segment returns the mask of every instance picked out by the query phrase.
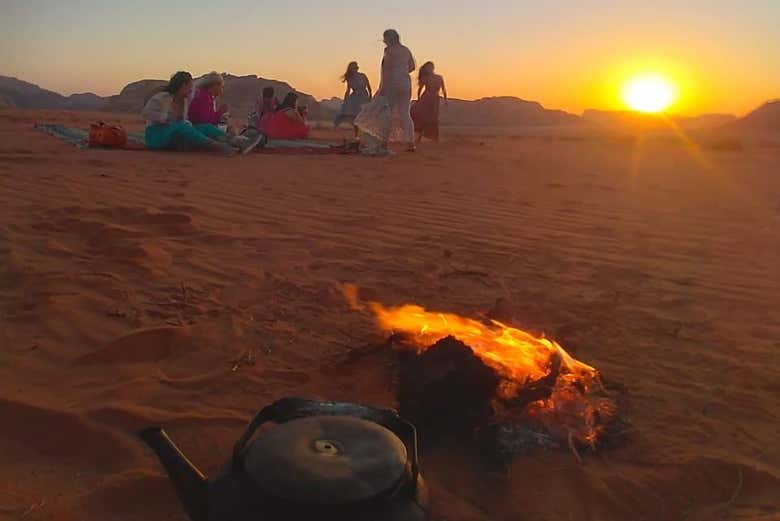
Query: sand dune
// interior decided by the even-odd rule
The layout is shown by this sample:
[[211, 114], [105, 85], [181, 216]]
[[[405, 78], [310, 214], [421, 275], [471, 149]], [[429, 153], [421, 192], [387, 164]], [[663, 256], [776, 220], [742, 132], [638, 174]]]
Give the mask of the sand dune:
[[456, 138], [387, 160], [340, 156], [253, 156], [227, 159], [196, 154], [77, 150], [31, 129], [36, 119], [86, 125], [95, 114], [0, 112], [0, 440], [0, 517], [25, 520], [185, 519], [154, 457], [131, 434], [142, 425], [164, 424], [194, 462], [211, 474], [222, 464], [248, 416], [277, 397], [297, 395], [394, 405], [389, 352], [363, 349], [379, 340], [370, 316], [347, 310], [339, 289], [344, 282], [359, 284], [366, 296], [392, 304], [408, 302], [469, 315], [495, 307], [518, 327], [546, 334], [630, 390], [630, 417], [637, 430], [628, 445], [576, 460], [567, 452], [544, 452], [516, 460], [509, 479], [484, 475], [459, 447], [431, 447], [421, 455], [439, 520], [780, 520], [780, 248], [776, 247], [780, 226], [779, 147], [689, 151], [677, 144], [544, 137]]

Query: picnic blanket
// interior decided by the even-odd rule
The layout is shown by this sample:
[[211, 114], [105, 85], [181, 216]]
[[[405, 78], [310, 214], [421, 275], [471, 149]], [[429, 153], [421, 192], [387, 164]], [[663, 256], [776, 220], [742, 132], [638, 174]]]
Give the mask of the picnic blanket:
[[[38, 130], [53, 136], [63, 141], [71, 144], [80, 149], [90, 148], [88, 143], [89, 131], [88, 129], [77, 128], [60, 125], [35, 123], [34, 128]], [[128, 149], [145, 149], [144, 135], [140, 133], [128, 133]]]
[[[257, 150], [265, 153], [292, 154], [346, 154], [359, 153], [357, 146], [352, 143], [330, 143], [306, 139], [307, 140], [269, 140], [264, 147]], [[51, 124], [35, 124], [34, 128], [75, 146], [80, 149], [89, 148], [88, 139], [89, 131], [85, 129]], [[145, 150], [144, 134], [140, 133], [128, 133], [128, 149]]]
[[264, 147], [256, 150], [263, 153], [286, 154], [356, 154], [360, 152], [357, 144], [348, 142], [340, 143], [329, 143], [306, 139], [301, 140], [269, 140]]

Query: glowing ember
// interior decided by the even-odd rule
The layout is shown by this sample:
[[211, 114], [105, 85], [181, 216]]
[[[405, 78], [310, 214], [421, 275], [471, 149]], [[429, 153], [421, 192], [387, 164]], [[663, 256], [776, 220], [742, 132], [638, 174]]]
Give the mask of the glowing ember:
[[[520, 414], [539, 422], [556, 438], [587, 445], [595, 445], [609, 421], [616, 415], [615, 404], [605, 395], [597, 369], [572, 358], [556, 341], [536, 336], [496, 321], [483, 322], [449, 313], [430, 312], [420, 306], [409, 304], [397, 307], [387, 307], [374, 302], [368, 304], [382, 331], [403, 336], [409, 347], [421, 353], [446, 337], [451, 336], [465, 344], [487, 365], [495, 370], [502, 379], [497, 396], [510, 411], [512, 401], [535, 384], [550, 377], [554, 378], [549, 396], [526, 405]], [[366, 309], [358, 301], [355, 286], [345, 286], [345, 296], [354, 309]], [[517, 410], [506, 414], [517, 415]]]

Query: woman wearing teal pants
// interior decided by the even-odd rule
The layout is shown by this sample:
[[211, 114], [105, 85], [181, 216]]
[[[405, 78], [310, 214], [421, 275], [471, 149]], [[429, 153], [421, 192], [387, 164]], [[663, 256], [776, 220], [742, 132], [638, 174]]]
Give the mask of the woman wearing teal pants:
[[192, 77], [188, 72], [180, 71], [173, 75], [169, 83], [163, 90], [150, 98], [142, 111], [142, 116], [147, 122], [145, 133], [146, 146], [152, 150], [191, 148], [203, 148], [226, 155], [234, 155], [237, 147], [244, 154], [255, 148], [259, 141], [245, 138], [232, 138], [215, 126], [207, 124], [193, 125], [186, 119], [188, 101], [192, 88]]
[[215, 126], [206, 124], [202, 125], [194, 125], [185, 120], [170, 123], [156, 124], [148, 125], [145, 132], [145, 139], [147, 147], [151, 149], [165, 149], [176, 148], [176, 144], [199, 146], [203, 146], [207, 144], [210, 139], [215, 141], [227, 139], [227, 135]]

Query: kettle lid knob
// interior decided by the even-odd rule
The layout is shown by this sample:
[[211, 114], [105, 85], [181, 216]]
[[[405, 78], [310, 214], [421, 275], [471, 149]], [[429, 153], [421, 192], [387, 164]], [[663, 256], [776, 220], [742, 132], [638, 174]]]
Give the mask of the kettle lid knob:
[[394, 489], [405, 475], [408, 454], [405, 445], [393, 432], [373, 422], [359, 418], [342, 416], [313, 416], [293, 420], [276, 426], [257, 438], [248, 448], [244, 458], [244, 467], [257, 485], [266, 493], [281, 499], [328, 504], [337, 504], [367, 500]]

